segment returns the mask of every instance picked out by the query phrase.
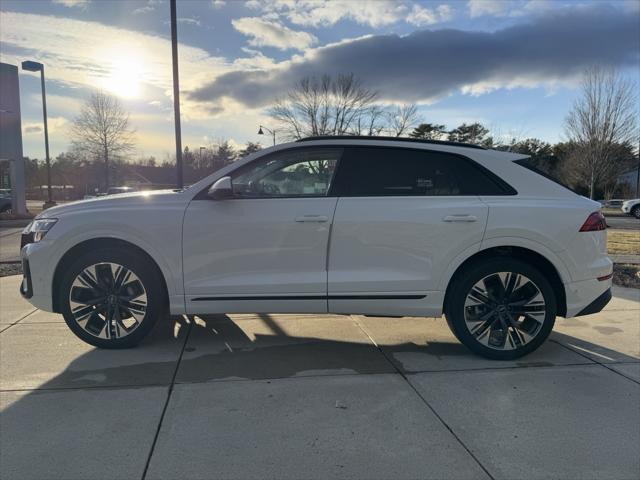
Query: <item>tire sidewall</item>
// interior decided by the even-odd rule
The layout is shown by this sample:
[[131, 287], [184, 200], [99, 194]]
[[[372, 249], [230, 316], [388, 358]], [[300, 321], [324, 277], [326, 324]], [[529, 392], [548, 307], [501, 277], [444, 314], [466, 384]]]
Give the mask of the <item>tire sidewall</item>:
[[[83, 253], [66, 268], [61, 278], [60, 286], [58, 290], [58, 304], [66, 323], [73, 333], [85, 342], [100, 348], [128, 348], [137, 345], [151, 330], [159, 317], [163, 315], [165, 311], [164, 297], [157, 273], [149, 261], [139, 254], [109, 248]], [[105, 339], [94, 336], [83, 329], [75, 320], [70, 308], [69, 297], [71, 286], [79, 273], [86, 268], [94, 264], [107, 262], [120, 264], [133, 272], [141, 281], [146, 291], [147, 299], [147, 307], [145, 315], [140, 324], [133, 332], [121, 338], [115, 339]]]
[[[508, 258], [496, 258], [476, 263], [463, 271], [455, 278], [445, 311], [448, 323], [454, 334], [462, 343], [475, 353], [487, 358], [498, 360], [509, 360], [521, 357], [537, 349], [547, 338], [552, 331], [557, 313], [557, 306], [556, 297], [549, 281], [537, 269], [526, 263], [516, 259]], [[469, 331], [464, 318], [464, 304], [468, 293], [474, 285], [484, 277], [496, 272], [515, 272], [526, 276], [536, 284], [544, 298], [546, 309], [545, 318], [542, 326], [536, 337], [523, 347], [513, 350], [500, 350], [481, 345]]]

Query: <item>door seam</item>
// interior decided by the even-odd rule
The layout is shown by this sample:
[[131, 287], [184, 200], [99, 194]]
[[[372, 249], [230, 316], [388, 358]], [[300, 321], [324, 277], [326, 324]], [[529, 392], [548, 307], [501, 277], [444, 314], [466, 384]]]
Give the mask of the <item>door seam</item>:
[[341, 198], [336, 196], [336, 200], [333, 213], [329, 227], [328, 237], [327, 242], [325, 264], [325, 274], [326, 272], [325, 280], [326, 310], [328, 314], [329, 312], [329, 267], [331, 248], [333, 229], [335, 219], [335, 215]]

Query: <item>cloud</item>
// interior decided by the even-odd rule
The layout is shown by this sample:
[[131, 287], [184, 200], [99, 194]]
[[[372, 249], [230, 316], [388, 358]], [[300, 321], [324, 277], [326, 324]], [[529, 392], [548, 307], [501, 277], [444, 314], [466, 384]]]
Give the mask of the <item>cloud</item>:
[[249, 8], [260, 11], [264, 15], [277, 18], [283, 17], [293, 24], [308, 27], [330, 27], [343, 20], [347, 20], [374, 28], [382, 27], [403, 21], [419, 26], [432, 24], [452, 19], [452, 10], [448, 5], [444, 4], [434, 8], [428, 8], [408, 1], [388, 0], [333, 0], [329, 2], [317, 0], [251, 0], [245, 4]]
[[79, 8], [83, 8], [83, 9], [87, 7], [89, 3], [89, 0], [53, 0], [53, 3], [56, 4], [62, 5], [66, 7], [72, 8], [74, 7]]
[[144, 13], [148, 13], [155, 10], [155, 8], [149, 5], [145, 5], [145, 6], [138, 8], [134, 9], [132, 13], [135, 15], [144, 14]]
[[[56, 129], [55, 117], [66, 118], [68, 122], [77, 115], [86, 96], [97, 88], [109, 90], [109, 82], [114, 76], [113, 68], [124, 83], [131, 78], [139, 82], [139, 97], [122, 100], [126, 109], [132, 112], [138, 134], [137, 147], [160, 157], [164, 148], [173, 151], [173, 138], [172, 117], [172, 81], [171, 44], [168, 38], [78, 19], [6, 11], [2, 11], [0, 21], [1, 61], [17, 65], [25, 58], [33, 58], [46, 64], [47, 88], [47, 104], [51, 128]], [[180, 65], [181, 107], [184, 132], [197, 131], [211, 132], [214, 124], [219, 131], [218, 136], [243, 135], [246, 139], [255, 137], [256, 114], [234, 100], [223, 100], [217, 109], [201, 102], [191, 100], [185, 93], [196, 89], [222, 74], [237, 70], [247, 71], [272, 68], [274, 61], [256, 51], [246, 51], [245, 56], [231, 60], [213, 55], [203, 49], [179, 43]], [[25, 133], [25, 155], [40, 155], [41, 141], [41, 98], [38, 86], [36, 93], [23, 92], [23, 126], [27, 127]], [[68, 123], [66, 128], [60, 128], [55, 135], [51, 132], [50, 139], [53, 156], [68, 147]], [[150, 140], [154, 133], [166, 142]], [[26, 110], [36, 112], [33, 118], [27, 116]], [[219, 116], [219, 121], [212, 122], [213, 115]]]
[[184, 17], [180, 18], [177, 18], [176, 21], [178, 23], [189, 24], [187, 25], [201, 26], [201, 22], [197, 18], [193, 18]]
[[[121, 83], [135, 81], [143, 101], [164, 100], [172, 96], [171, 43], [167, 38], [83, 20], [42, 15], [3, 11], [0, 38], [2, 45], [2, 61], [17, 64], [24, 58], [32, 56], [37, 47], [37, 59], [46, 65], [48, 80], [77, 90], [76, 96], [81, 96], [97, 87], [119, 94], [117, 90], [110, 89], [110, 83], [114, 78]], [[183, 91], [194, 90], [219, 75], [236, 69], [249, 70], [256, 68], [269, 68], [273, 63], [266, 57], [255, 53], [229, 62], [226, 58], [213, 56], [203, 49], [179, 43], [180, 65], [180, 84]], [[182, 112], [186, 120], [197, 118], [211, 118], [211, 109], [182, 95]], [[231, 109], [233, 103], [227, 101], [226, 106]], [[78, 45], [86, 46], [78, 49]]]
[[395, 23], [403, 19], [409, 10], [405, 3], [399, 3], [395, 0], [334, 0], [330, 2], [315, 0], [252, 0], [246, 3], [247, 7], [266, 13], [276, 13], [284, 15], [289, 21], [296, 25], [316, 27], [326, 27], [334, 25], [341, 20], [347, 19], [362, 25], [367, 25], [375, 28]]
[[212, 5], [215, 9], [219, 9], [225, 6], [226, 3], [225, 0], [212, 0]]
[[468, 0], [467, 7], [471, 18], [488, 15], [491, 16], [505, 16], [510, 8], [510, 3], [504, 0]]
[[561, 9], [494, 32], [466, 31], [450, 29], [417, 31], [407, 36], [389, 35], [368, 36], [309, 50], [302, 56], [297, 56], [266, 69], [250, 71], [236, 71], [220, 75], [207, 85], [193, 91], [188, 95], [191, 100], [208, 102], [212, 105], [220, 105], [222, 101], [231, 101], [255, 108], [267, 105], [287, 90], [295, 80], [311, 75], [353, 73], [370, 87], [380, 90], [382, 98], [392, 101], [429, 102], [457, 91], [472, 94], [479, 94], [499, 88], [546, 86], [574, 83], [585, 67], [595, 63], [607, 66], [637, 67], [640, 59], [639, 50], [640, 27], [635, 17], [615, 8], [598, 6]]
[[158, 5], [162, 3], [162, 0], [148, 0], [146, 4], [142, 7], [137, 8], [131, 12], [135, 15], [147, 13], [154, 11]]
[[406, 18], [407, 22], [417, 26], [431, 25], [437, 23], [449, 21], [453, 18], [453, 13], [451, 8], [449, 5], [443, 4], [434, 9], [426, 8], [416, 4], [413, 7], [411, 11]]
[[[49, 134], [54, 134], [58, 132], [67, 128], [68, 122], [64, 117], [48, 117], [47, 123]], [[23, 135], [32, 135], [39, 134], [43, 133], [43, 125], [42, 121], [37, 122], [27, 122], [23, 123], [22, 128]]]
[[317, 38], [309, 33], [302, 31], [295, 31], [283, 25], [276, 21], [270, 21], [255, 17], [246, 17], [232, 20], [233, 27], [242, 34], [250, 37], [249, 44], [256, 47], [273, 47], [283, 50], [291, 49], [304, 50], [310, 47], [317, 42]]

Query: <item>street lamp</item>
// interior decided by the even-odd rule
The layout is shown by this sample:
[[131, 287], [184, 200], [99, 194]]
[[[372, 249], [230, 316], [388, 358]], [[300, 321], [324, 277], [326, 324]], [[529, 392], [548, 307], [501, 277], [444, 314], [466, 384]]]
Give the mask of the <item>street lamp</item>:
[[207, 149], [205, 148], [207, 147], [201, 146], [199, 148], [199, 168], [203, 168], [202, 155], [202, 151]]
[[22, 64], [22, 69], [31, 72], [40, 72], [41, 80], [42, 101], [43, 109], [44, 126], [45, 146], [46, 159], [47, 179], [47, 201], [44, 203], [43, 208], [48, 208], [56, 204], [52, 198], [51, 173], [51, 169], [49, 151], [48, 128], [47, 118], [46, 97], [46, 93], [44, 75], [44, 65], [41, 63], [33, 61], [24, 61]]
[[257, 133], [259, 135], [263, 135], [265, 134], [263, 130], [265, 130], [271, 134], [273, 138], [273, 144], [275, 147], [276, 143], [276, 131], [268, 128], [261, 125], [259, 125], [259, 129]]

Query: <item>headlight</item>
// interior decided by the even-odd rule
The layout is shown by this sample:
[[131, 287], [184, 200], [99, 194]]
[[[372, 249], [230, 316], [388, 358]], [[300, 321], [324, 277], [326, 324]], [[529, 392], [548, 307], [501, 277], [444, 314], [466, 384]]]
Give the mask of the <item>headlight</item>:
[[36, 219], [29, 224], [23, 231], [21, 237], [21, 248], [30, 243], [36, 243], [42, 240], [46, 234], [53, 226], [57, 221], [57, 219]]

